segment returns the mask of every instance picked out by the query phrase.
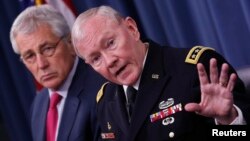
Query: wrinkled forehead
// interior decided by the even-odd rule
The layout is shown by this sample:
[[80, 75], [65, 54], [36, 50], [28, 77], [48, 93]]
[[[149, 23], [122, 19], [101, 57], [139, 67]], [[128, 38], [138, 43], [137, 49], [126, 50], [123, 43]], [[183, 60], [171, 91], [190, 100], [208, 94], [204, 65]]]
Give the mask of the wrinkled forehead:
[[116, 20], [112, 19], [111, 19], [108, 17], [103, 16], [99, 15], [95, 15], [97, 16], [94, 16], [88, 19], [83, 26], [83, 27], [87, 32], [87, 29], [92, 30], [96, 30], [103, 29], [117, 25], [118, 25], [118, 22]]
[[101, 46], [105, 40], [106, 39], [115, 34], [117, 31], [119, 24], [118, 22], [107, 17], [97, 15], [88, 19], [81, 27], [82, 33], [83, 33], [81, 38], [76, 45], [77, 46], [77, 50], [80, 52], [82, 57], [84, 56], [93, 50], [94, 50], [97, 48], [101, 47]]
[[120, 23], [121, 19], [119, 21], [117, 18], [108, 16], [106, 15], [95, 15], [91, 17], [90, 17], [85, 20], [84, 21], [84, 25], [88, 28], [99, 26], [111, 26], [116, 24], [117, 26]]
[[83, 32], [84, 30], [82, 41], [84, 44], [93, 45], [94, 43], [98, 43], [100, 42], [109, 35], [116, 32], [116, 28], [117, 29], [119, 25], [117, 21], [111, 20], [106, 17], [102, 16], [95, 16], [91, 18], [83, 25]]

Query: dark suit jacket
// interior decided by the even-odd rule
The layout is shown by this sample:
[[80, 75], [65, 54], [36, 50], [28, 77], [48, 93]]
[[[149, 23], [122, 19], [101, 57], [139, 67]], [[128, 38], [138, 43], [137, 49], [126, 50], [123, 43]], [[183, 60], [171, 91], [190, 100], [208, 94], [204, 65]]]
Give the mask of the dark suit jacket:
[[[124, 90], [121, 86], [109, 83], [103, 88], [103, 95], [98, 103], [98, 117], [101, 127], [101, 131], [103, 138], [115, 138], [109, 140], [124, 141], [157, 141], [174, 140], [183, 141], [208, 140], [207, 136], [211, 136], [211, 130], [207, 131], [209, 125], [215, 125], [214, 119], [203, 117], [192, 112], [188, 112], [183, 109], [185, 105], [190, 102], [200, 102], [200, 92], [198, 75], [196, 65], [187, 63], [184, 62], [187, 55], [190, 49], [173, 48], [167, 47], [162, 47], [150, 41], [147, 59], [146, 60], [140, 83], [137, 97], [130, 125], [129, 125], [126, 112]], [[250, 107], [249, 96], [244, 93], [245, 89], [241, 80], [237, 80], [236, 86], [234, 90], [234, 103], [242, 110], [244, 117], [248, 123], [250, 118], [249, 111]], [[217, 58], [219, 66], [226, 61], [218, 54], [212, 50], [207, 50], [200, 57], [199, 62], [206, 64], [207, 71], [209, 68], [209, 61], [211, 57]], [[178, 109], [178, 104], [181, 104], [182, 109]], [[230, 72], [234, 72], [233, 68], [230, 68]], [[153, 115], [154, 113], [158, 113], [158, 117], [157, 114]]]
[[[99, 135], [99, 131], [98, 126], [96, 122], [96, 102], [95, 98], [97, 93], [102, 83], [103, 85], [104, 79], [100, 75], [96, 73], [87, 65], [82, 61], [80, 59], [71, 84], [69, 88], [67, 97], [65, 103], [61, 121], [58, 134], [57, 141], [90, 141]], [[46, 116], [49, 103], [49, 98], [48, 89], [43, 89], [36, 97], [33, 103], [32, 112], [32, 119], [31, 123], [33, 140], [36, 141], [45, 141], [46, 137], [46, 127], [45, 129], [46, 121]]]
[[8, 133], [4, 125], [4, 121], [3, 121], [1, 113], [0, 114], [0, 140], [3, 141], [9, 141], [10, 140], [8, 136]]

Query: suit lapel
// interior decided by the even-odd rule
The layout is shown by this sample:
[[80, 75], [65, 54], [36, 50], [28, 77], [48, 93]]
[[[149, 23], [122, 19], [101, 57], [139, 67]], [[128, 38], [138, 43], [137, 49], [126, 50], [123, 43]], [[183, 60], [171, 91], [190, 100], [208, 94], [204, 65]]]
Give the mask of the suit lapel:
[[112, 113], [111, 115], [112, 115], [114, 120], [115, 120], [117, 126], [119, 126], [119, 128], [123, 131], [125, 135], [128, 133], [128, 120], [127, 113], [125, 105], [126, 100], [123, 88], [121, 87], [123, 86], [118, 86], [116, 89], [115, 95], [113, 100], [109, 102], [109, 107], [108, 107]]
[[77, 67], [76, 72], [73, 78], [72, 82], [68, 91], [68, 94], [65, 103], [62, 117], [60, 125], [57, 139], [61, 141], [65, 141], [68, 140], [71, 131], [75, 120], [78, 109], [80, 102], [78, 95], [83, 91], [83, 87], [80, 85], [77, 84], [81, 84], [85, 83], [80, 81], [83, 80], [84, 80], [84, 69], [83, 65], [80, 65], [80, 59]]
[[49, 98], [48, 94], [49, 96], [47, 89], [45, 93], [40, 93], [41, 98], [42, 100], [41, 99], [41, 104], [36, 105], [39, 106], [34, 109], [39, 111], [34, 111], [37, 113], [33, 118], [34, 122], [33, 120], [32, 123], [34, 127], [32, 133], [33, 131], [35, 135], [36, 133], [35, 139], [33, 140], [40, 141], [44, 141], [46, 136], [46, 132], [45, 134], [46, 128], [46, 119], [47, 113], [49, 102]]
[[75, 116], [77, 112], [79, 104], [79, 99], [76, 97], [69, 96], [68, 98], [67, 96], [67, 100], [64, 106], [64, 109], [62, 118], [61, 123], [59, 128], [58, 139], [58, 140], [63, 141], [68, 139], [72, 128], [75, 120], [76, 116]]

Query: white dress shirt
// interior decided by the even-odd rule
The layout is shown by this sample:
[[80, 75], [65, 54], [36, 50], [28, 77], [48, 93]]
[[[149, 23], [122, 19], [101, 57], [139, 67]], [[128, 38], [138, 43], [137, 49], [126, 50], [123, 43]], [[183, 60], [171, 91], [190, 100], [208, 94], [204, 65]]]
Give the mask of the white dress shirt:
[[60, 88], [56, 91], [51, 91], [53, 90], [49, 89], [49, 95], [51, 98], [52, 93], [55, 92], [62, 96], [62, 98], [60, 102], [59, 102], [57, 106], [58, 114], [58, 118], [56, 131], [56, 135], [55, 140], [57, 140], [58, 132], [60, 125], [61, 120], [64, 107], [65, 101], [67, 97], [68, 93], [68, 90], [72, 81], [74, 75], [76, 71], [76, 68], [79, 60], [76, 56], [76, 59], [75, 59], [73, 67], [65, 81], [61, 87], [60, 85]]

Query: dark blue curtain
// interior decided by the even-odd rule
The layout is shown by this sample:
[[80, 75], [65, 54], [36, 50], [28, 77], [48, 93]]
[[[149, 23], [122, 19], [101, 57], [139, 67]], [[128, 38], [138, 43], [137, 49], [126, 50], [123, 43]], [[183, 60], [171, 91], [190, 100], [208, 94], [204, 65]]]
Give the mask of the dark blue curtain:
[[91, 7], [102, 5], [102, 4], [109, 5], [117, 9], [125, 15], [130, 16], [136, 19], [142, 33], [142, 37], [150, 38], [159, 43], [164, 45], [168, 45], [174, 47], [191, 47], [197, 45], [209, 46], [213, 48], [224, 56], [236, 69], [250, 64], [250, 47], [248, 47], [250, 44], [250, 0], [114, 0], [103, 0], [99, 1], [87, 0], [73, 0], [74, 5], [77, 7], [79, 13]]
[[4, 129], [1, 129], [2, 135], [4, 130], [7, 134], [1, 136], [0, 141], [9, 141], [7, 140], [16, 141], [31, 141], [30, 127], [29, 116], [29, 111], [33, 97], [35, 96], [35, 87], [33, 83], [33, 79], [26, 69], [24, 65], [19, 61], [19, 56], [15, 55], [12, 49], [9, 38], [9, 33], [11, 25], [14, 19], [21, 10], [20, 3], [16, 0], [5, 0], [0, 2], [0, 37], [0, 113], [1, 119], [2, 125]]
[[[190, 48], [196, 45], [200, 45], [212, 47], [220, 53], [237, 69], [250, 64], [250, 7], [250, 0], [95, 0], [72, 0], [73, 3], [77, 10], [78, 14], [89, 8], [101, 5], [109, 5], [118, 10], [126, 16], [131, 16], [136, 20], [141, 32], [142, 38], [150, 38], [161, 44], [179, 48], [186, 47]], [[9, 30], [14, 19], [23, 7], [20, 4], [18, 0], [6, 0], [0, 2], [0, 49], [0, 113], [10, 137], [14, 141], [29, 141], [30, 139], [28, 116], [30, 105], [35, 94], [35, 88], [32, 77], [25, 68], [23, 64], [19, 61], [19, 57], [14, 54], [11, 47], [9, 39]]]

